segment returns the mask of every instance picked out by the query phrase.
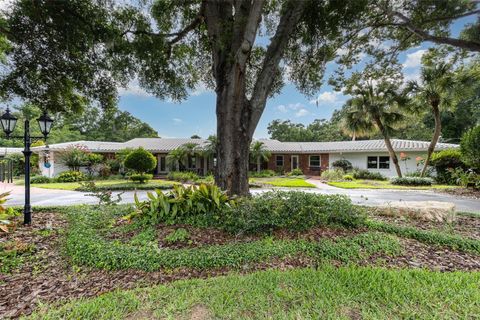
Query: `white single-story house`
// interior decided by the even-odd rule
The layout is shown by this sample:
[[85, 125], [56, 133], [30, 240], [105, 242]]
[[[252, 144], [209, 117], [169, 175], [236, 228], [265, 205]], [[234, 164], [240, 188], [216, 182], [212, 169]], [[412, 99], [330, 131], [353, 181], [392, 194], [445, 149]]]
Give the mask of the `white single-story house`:
[[[395, 169], [387, 151], [383, 140], [369, 140], [322, 142], [281, 142], [277, 140], [262, 139], [266, 149], [272, 153], [270, 159], [262, 164], [262, 168], [278, 171], [288, 172], [299, 167], [306, 175], [317, 176], [323, 171], [329, 169], [336, 160], [345, 159], [351, 162], [354, 167], [381, 173], [388, 177], [396, 176]], [[33, 151], [39, 154], [39, 165], [42, 175], [52, 177], [69, 169], [57, 159], [56, 155], [67, 148], [76, 146], [84, 148], [91, 152], [103, 154], [107, 158], [114, 158], [116, 153], [125, 148], [135, 148], [142, 147], [155, 155], [158, 163], [154, 173], [158, 175], [164, 175], [168, 173], [169, 169], [166, 162], [166, 157], [169, 152], [187, 143], [193, 143], [201, 146], [209, 143], [204, 139], [158, 138], [138, 138], [125, 142], [85, 141], [69, 142], [31, 148]], [[413, 172], [421, 168], [421, 161], [425, 156], [430, 142], [392, 139], [393, 147], [399, 159], [402, 172]], [[189, 158], [183, 169], [196, 171], [200, 173], [214, 169], [214, 157], [206, 158], [196, 155]], [[457, 144], [438, 143], [435, 151], [453, 148], [459, 148]], [[252, 170], [256, 165], [252, 163]]]

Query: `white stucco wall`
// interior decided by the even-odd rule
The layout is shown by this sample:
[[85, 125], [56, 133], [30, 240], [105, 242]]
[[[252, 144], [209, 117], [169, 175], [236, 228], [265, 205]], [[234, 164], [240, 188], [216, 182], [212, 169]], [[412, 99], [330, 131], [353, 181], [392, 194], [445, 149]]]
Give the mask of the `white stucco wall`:
[[[332, 163], [337, 160], [345, 159], [351, 162], [353, 166], [362, 169], [367, 169], [367, 157], [370, 156], [389, 156], [388, 152], [354, 152], [350, 153], [330, 153], [329, 158], [329, 165], [332, 169]], [[398, 152], [397, 155], [402, 173], [414, 172], [422, 168], [421, 166], [417, 167], [416, 157], [426, 158], [426, 152], [404, 152], [409, 159], [405, 161], [400, 160], [400, 152]], [[370, 171], [375, 172], [379, 172], [385, 176], [389, 177], [393, 177], [397, 176], [393, 163], [390, 158], [390, 169], [368, 169]]]
[[[69, 171], [69, 168], [61, 163], [60, 163], [55, 159], [55, 155], [56, 153], [51, 151], [49, 154], [49, 158], [50, 168], [46, 168], [44, 164], [45, 158], [45, 154], [42, 152], [39, 153], [39, 166], [41, 174], [41, 175], [52, 178], [57, 176], [61, 173], [65, 171]], [[82, 167], [80, 171], [86, 174], [88, 173], [87, 169]]]

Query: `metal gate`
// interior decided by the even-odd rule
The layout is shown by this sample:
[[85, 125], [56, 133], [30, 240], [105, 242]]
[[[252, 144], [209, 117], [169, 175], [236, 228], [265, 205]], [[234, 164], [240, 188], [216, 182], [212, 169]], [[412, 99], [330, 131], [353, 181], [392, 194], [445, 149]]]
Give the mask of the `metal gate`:
[[13, 182], [13, 161], [9, 159], [3, 159], [1, 160], [0, 161], [0, 182], [14, 183]]

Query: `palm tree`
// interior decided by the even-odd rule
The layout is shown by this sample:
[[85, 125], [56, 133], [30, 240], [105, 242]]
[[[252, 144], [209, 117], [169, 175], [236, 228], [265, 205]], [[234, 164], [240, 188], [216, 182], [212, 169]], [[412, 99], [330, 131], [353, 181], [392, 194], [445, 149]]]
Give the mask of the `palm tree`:
[[200, 156], [204, 159], [203, 174], [206, 175], [208, 170], [208, 164], [207, 159], [210, 159], [216, 156], [218, 144], [217, 138], [215, 135], [211, 135], [207, 138], [207, 141], [201, 148], [197, 148], [197, 151]]
[[358, 136], [365, 137], [370, 136], [373, 132], [372, 130], [374, 129], [371, 124], [371, 122], [367, 122], [362, 112], [360, 112], [351, 107], [351, 100], [348, 100], [345, 107], [345, 111], [339, 125], [340, 129], [343, 133], [352, 137], [352, 141], [355, 141]]
[[435, 125], [434, 132], [428, 148], [427, 154], [421, 174], [421, 176], [424, 176], [430, 161], [431, 156], [440, 137], [442, 128], [441, 121], [440, 109], [449, 105], [455, 83], [451, 70], [451, 65], [444, 63], [439, 63], [434, 65], [423, 67], [421, 70], [420, 82], [411, 81], [407, 84], [406, 91], [415, 94], [415, 99], [422, 104], [428, 104], [433, 114]]
[[380, 132], [383, 137], [390, 156], [394, 164], [398, 177], [402, 177], [402, 175], [398, 160], [390, 140], [391, 134], [400, 123], [404, 120], [404, 115], [398, 111], [406, 105], [407, 101], [406, 97], [396, 93], [391, 84], [380, 84], [374, 87], [371, 83], [365, 87], [354, 90], [353, 95], [355, 97], [350, 100], [350, 110], [354, 115], [349, 119], [364, 119], [360, 127], [367, 132], [377, 130]]
[[183, 162], [187, 159], [188, 155], [187, 150], [181, 147], [179, 147], [169, 152], [166, 158], [168, 166], [172, 168], [176, 171], [180, 171], [180, 167], [183, 166]]
[[264, 143], [260, 141], [256, 141], [251, 144], [250, 149], [250, 154], [251, 158], [255, 161], [256, 159], [257, 167], [257, 172], [261, 172], [261, 160], [266, 161], [270, 158], [271, 154], [265, 147]]

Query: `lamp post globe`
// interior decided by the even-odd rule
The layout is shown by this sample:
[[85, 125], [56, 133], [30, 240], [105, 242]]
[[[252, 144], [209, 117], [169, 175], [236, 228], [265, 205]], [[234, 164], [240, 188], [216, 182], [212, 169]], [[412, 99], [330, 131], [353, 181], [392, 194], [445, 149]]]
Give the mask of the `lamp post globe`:
[[7, 136], [8, 137], [12, 134], [15, 128], [18, 119], [10, 112], [9, 108], [7, 108], [5, 113], [0, 117], [0, 122], [3, 130]]
[[44, 136], [46, 138], [50, 132], [53, 122], [53, 121], [47, 113], [45, 110], [42, 115], [37, 119], [38, 124], [41, 132]]

